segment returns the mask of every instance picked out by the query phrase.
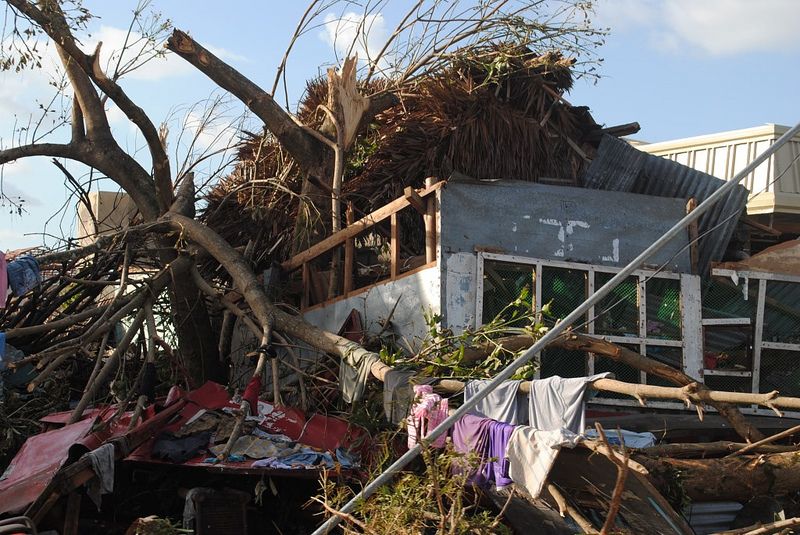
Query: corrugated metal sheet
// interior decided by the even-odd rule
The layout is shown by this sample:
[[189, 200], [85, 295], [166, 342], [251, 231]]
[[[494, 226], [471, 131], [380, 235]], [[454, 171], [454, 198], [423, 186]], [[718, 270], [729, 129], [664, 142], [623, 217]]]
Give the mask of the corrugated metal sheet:
[[729, 529], [736, 516], [743, 506], [737, 502], [703, 502], [691, 504], [687, 513], [687, 519], [697, 535], [705, 535], [723, 531]]
[[[648, 195], [686, 199], [694, 197], [699, 204], [725, 183], [725, 181], [664, 158], [647, 154], [616, 138], [606, 135], [601, 142], [597, 155], [583, 176], [583, 182], [586, 188], [630, 192]], [[718, 202], [699, 219], [698, 228], [701, 237], [698, 243], [699, 269], [702, 274], [707, 273], [712, 262], [720, 261], [735, 229], [739, 217], [745, 208], [749, 190], [739, 185], [723, 199]]]

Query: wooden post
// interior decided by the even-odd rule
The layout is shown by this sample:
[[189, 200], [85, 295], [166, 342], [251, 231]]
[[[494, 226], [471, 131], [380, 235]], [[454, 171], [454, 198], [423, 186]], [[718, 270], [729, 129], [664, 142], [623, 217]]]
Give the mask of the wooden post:
[[397, 213], [396, 212], [391, 215], [390, 221], [391, 225], [390, 252], [390, 275], [392, 279], [396, 278], [399, 275], [400, 251], [399, 235], [400, 231]]
[[[688, 235], [690, 243], [690, 255], [691, 269], [693, 274], [698, 274], [699, 266], [699, 252], [697, 240], [699, 235], [698, 228], [698, 222], [694, 221], [688, 225]], [[697, 200], [693, 197], [688, 200], [686, 207], [687, 214], [693, 211], [697, 206]]]
[[[437, 235], [436, 230], [436, 199], [435, 194], [430, 194], [426, 200], [426, 214], [423, 216], [425, 229], [426, 249], [426, 263], [430, 263], [436, 260]], [[436, 179], [429, 176], [426, 180], [426, 186], [430, 187], [434, 185]]]
[[[345, 243], [345, 249], [343, 283], [343, 294], [346, 295], [353, 290], [353, 284], [354, 252], [355, 241], [354, 238], [350, 238]], [[346, 221], [348, 227], [354, 223], [354, 215], [352, 202], [349, 201], [346, 212]]]
[[63, 529], [62, 533], [65, 535], [78, 535], [79, 521], [81, 501], [81, 494], [77, 491], [73, 491], [68, 495], [67, 502], [67, 506], [64, 519]]

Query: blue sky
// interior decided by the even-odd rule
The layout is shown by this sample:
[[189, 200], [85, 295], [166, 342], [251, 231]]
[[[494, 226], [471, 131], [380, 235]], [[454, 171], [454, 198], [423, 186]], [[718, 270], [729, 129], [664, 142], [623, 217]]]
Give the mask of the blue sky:
[[[596, 2], [596, 24], [612, 30], [598, 55], [603, 58], [598, 82], [578, 80], [568, 99], [575, 105], [588, 105], [597, 121], [609, 125], [638, 121], [643, 128], [636, 138], [652, 142], [772, 123], [793, 124], [800, 120], [796, 97], [800, 83], [800, 2], [791, 0], [602, 0]], [[307, 3], [303, 1], [263, 2], [230, 0], [224, 6], [209, 0], [153, 0], [153, 7], [264, 88], [270, 88], [283, 52]], [[207, 79], [177, 57], [152, 62], [121, 82], [129, 93], [157, 123], [167, 120], [170, 126], [170, 153], [182, 155], [188, 151], [188, 141], [202, 115], [203, 106], [191, 106], [211, 96], [224, 97]], [[4, 166], [1, 183], [6, 194], [24, 197], [29, 212], [20, 217], [0, 207], [0, 250], [42, 244], [44, 232], [59, 236], [74, 230], [74, 209], [65, 210], [64, 217], [46, 221], [67, 199], [60, 174], [46, 158]], [[36, 99], [47, 96], [45, 74], [29, 73], [0, 75], [0, 140], [8, 147], [12, 129], [36, 110]], [[307, 78], [317, 75], [334, 59], [330, 32], [316, 27], [299, 42], [288, 64], [290, 102], [296, 102]], [[91, 35], [84, 38], [87, 48], [100, 38], [106, 51], [121, 40], [135, 2], [91, 0], [84, 3], [99, 16], [90, 26]], [[242, 106], [236, 102], [222, 102], [220, 118], [207, 127], [199, 143], [212, 149], [231, 137], [240, 125], [259, 128], [252, 120], [241, 121]], [[123, 146], [144, 156], [142, 144], [122, 115], [112, 108], [109, 112], [114, 129]], [[395, 11], [376, 15], [374, 33], [386, 35], [396, 23]], [[218, 168], [221, 156], [198, 168], [198, 176]], [[404, 8], [411, 0], [391, 0], [390, 9]]]

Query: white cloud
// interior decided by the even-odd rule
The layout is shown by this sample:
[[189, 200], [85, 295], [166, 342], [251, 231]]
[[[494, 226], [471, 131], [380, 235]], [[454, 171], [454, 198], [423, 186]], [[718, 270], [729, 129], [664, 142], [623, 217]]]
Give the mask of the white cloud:
[[611, 27], [612, 35], [615, 31], [624, 32], [639, 28], [650, 33], [650, 44], [659, 50], [672, 52], [697, 51], [710, 56], [731, 55], [741, 53], [778, 50], [800, 44], [800, 2], [793, 0], [675, 0], [608, 0], [597, 5], [597, 23]]
[[[132, 60], [144, 50], [148, 52], [148, 56], [152, 55], [153, 50], [166, 51], [164, 55], [154, 57], [139, 67], [124, 76], [132, 80], [154, 81], [172, 77], [184, 76], [196, 72], [195, 68], [188, 62], [174, 54], [165, 50], [162, 43], [150, 44], [145, 41], [140, 33], [133, 32], [129, 35], [126, 29], [103, 25], [92, 33], [91, 39], [84, 39], [84, 50], [89, 53], [93, 53], [98, 42], [102, 42], [101, 53], [101, 64], [108, 75], [112, 73], [122, 53], [122, 64]], [[205, 44], [206, 48], [221, 59], [230, 62], [246, 62], [247, 58], [222, 48]], [[127, 37], [128, 49], [124, 50]]]
[[[332, 13], [327, 13], [320, 37], [333, 48], [337, 55], [341, 58], [349, 54], [357, 53], [360, 60], [366, 61], [377, 56], [387, 39], [389, 34], [384, 17], [381, 13], [373, 14], [365, 16], [354, 12], [348, 12], [340, 17]], [[381, 60], [381, 66], [385, 67], [386, 57]]]
[[754, 51], [770, 51], [800, 43], [800, 3], [794, 0], [707, 0], [700, 2], [689, 0], [673, 0], [665, 5], [666, 22], [674, 35], [712, 55], [720, 55]]

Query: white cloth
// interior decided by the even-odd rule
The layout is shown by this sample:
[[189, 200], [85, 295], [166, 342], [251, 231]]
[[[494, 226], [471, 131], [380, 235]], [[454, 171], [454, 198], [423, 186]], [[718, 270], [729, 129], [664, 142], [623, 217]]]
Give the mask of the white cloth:
[[87, 494], [93, 501], [99, 512], [101, 504], [101, 495], [112, 493], [114, 489], [115, 447], [112, 443], [107, 443], [87, 453], [92, 464], [92, 468], [96, 475], [87, 485]]
[[539, 430], [548, 431], [554, 430], [567, 429], [576, 434], [581, 433], [585, 428], [584, 401], [584, 394], [587, 384], [596, 380], [610, 376], [610, 372], [586, 377], [566, 378], [555, 376], [545, 379], [531, 381], [531, 390], [529, 396], [529, 425]]
[[[489, 418], [513, 425], [528, 424], [527, 403], [526, 396], [519, 394], [520, 380], [508, 380], [501, 384], [473, 408], [470, 412], [476, 415]], [[476, 395], [478, 391], [492, 380], [473, 380], [466, 383], [464, 391], [464, 398], [465, 402]]]
[[579, 440], [579, 436], [565, 429], [546, 431], [539, 430], [529, 426], [520, 425], [516, 427], [512, 433], [506, 451], [506, 455], [509, 460], [509, 476], [514, 482], [527, 490], [533, 498], [537, 498], [541, 492], [550, 471], [562, 446], [574, 447]]

